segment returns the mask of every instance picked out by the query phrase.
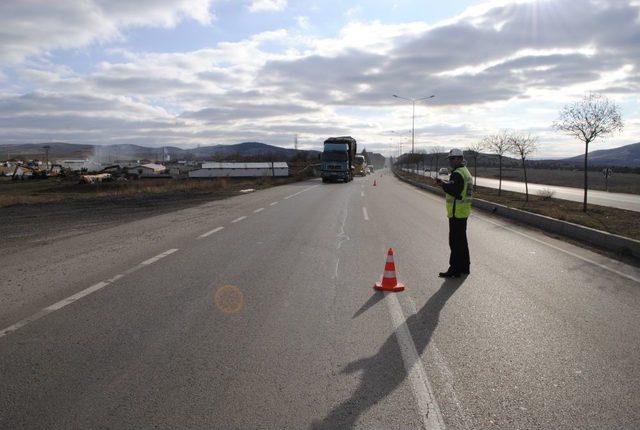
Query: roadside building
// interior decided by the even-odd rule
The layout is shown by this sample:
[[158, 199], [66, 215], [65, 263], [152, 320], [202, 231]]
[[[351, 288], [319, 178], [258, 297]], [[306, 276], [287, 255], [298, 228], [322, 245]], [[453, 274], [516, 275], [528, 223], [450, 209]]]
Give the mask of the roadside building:
[[82, 159], [67, 159], [65, 160], [60, 160], [59, 164], [66, 168], [76, 172], [84, 170], [88, 172], [96, 172], [102, 169], [102, 164], [98, 162], [90, 160]]
[[265, 176], [284, 177], [289, 176], [289, 169], [286, 162], [262, 162], [244, 163], [222, 162], [212, 162], [208, 163], [203, 163], [201, 169], [196, 170], [189, 172], [189, 178], [234, 177], [258, 177]]
[[129, 169], [129, 174], [137, 175], [139, 177], [151, 177], [164, 175], [167, 173], [167, 169], [164, 165], [153, 163], [148, 163], [144, 164], [141, 164]]

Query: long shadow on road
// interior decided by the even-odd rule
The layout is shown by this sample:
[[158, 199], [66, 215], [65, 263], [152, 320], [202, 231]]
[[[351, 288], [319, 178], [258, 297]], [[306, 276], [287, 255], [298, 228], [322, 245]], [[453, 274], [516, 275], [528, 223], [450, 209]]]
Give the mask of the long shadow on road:
[[[337, 406], [320, 422], [316, 421], [311, 425], [311, 429], [325, 429], [352, 428], [363, 413], [395, 390], [403, 381], [407, 375], [394, 331], [388, 338], [375, 355], [354, 361], [347, 365], [340, 373], [346, 374], [357, 372], [362, 372], [360, 383], [355, 392], [347, 399]], [[440, 312], [448, 300], [464, 282], [464, 278], [452, 280], [445, 280], [439, 289], [418, 312], [407, 319], [406, 323], [414, 341], [418, 355], [422, 355], [429, 343], [438, 323]], [[366, 308], [378, 301], [379, 296], [374, 296], [362, 307]], [[411, 368], [415, 363], [407, 363], [407, 367]], [[413, 398], [406, 400], [413, 402]]]

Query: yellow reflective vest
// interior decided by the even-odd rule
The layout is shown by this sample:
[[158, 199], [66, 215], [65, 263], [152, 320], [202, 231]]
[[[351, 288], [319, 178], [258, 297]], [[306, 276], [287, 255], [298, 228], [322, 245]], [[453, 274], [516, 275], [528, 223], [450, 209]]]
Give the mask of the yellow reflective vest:
[[468, 218], [471, 212], [471, 206], [473, 189], [472, 182], [472, 177], [468, 169], [464, 166], [460, 166], [453, 171], [458, 173], [463, 177], [464, 183], [462, 191], [458, 198], [445, 192], [447, 215], [450, 218]]

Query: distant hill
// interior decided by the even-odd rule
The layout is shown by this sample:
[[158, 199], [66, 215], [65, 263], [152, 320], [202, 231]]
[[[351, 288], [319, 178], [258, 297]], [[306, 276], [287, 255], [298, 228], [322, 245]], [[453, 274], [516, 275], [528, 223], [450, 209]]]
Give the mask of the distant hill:
[[[640, 142], [610, 149], [598, 150], [589, 152], [588, 157], [589, 166], [609, 166], [632, 167], [640, 167]], [[584, 159], [584, 155], [577, 156], [554, 161], [562, 163], [582, 165]]]
[[280, 147], [259, 142], [247, 142], [229, 145], [215, 145], [186, 149], [175, 147], [150, 147], [128, 144], [106, 145], [93, 145], [75, 144], [60, 142], [49, 142], [47, 143], [15, 144], [0, 145], [0, 160], [7, 159], [43, 159], [45, 155], [44, 145], [49, 145], [49, 159], [53, 160], [74, 158], [91, 159], [106, 163], [115, 161], [140, 160], [161, 160], [164, 151], [174, 160], [256, 161], [266, 160], [279, 161], [287, 161], [313, 159], [317, 159], [319, 152]]
[[[598, 150], [589, 152], [588, 160], [590, 169], [598, 167], [616, 167], [636, 169], [640, 167], [640, 142], [615, 148], [602, 150]], [[557, 159], [528, 159], [528, 165], [532, 167], [549, 168], [578, 168], [582, 167], [584, 159], [584, 155]], [[435, 157], [433, 154], [402, 154], [400, 161], [409, 164], [419, 160], [423, 160], [427, 168], [434, 165]], [[478, 166], [489, 167], [498, 167], [498, 155], [483, 152], [478, 155]], [[502, 161], [503, 167], [520, 167], [521, 163], [519, 159], [512, 156], [503, 156]], [[447, 153], [439, 153], [438, 158], [439, 166], [446, 166]], [[468, 163], [472, 164], [474, 160], [469, 151], [464, 151]]]

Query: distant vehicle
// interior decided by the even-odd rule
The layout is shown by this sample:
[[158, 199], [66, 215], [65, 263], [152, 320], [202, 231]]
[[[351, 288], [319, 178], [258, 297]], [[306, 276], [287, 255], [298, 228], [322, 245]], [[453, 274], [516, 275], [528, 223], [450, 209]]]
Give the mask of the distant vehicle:
[[321, 167], [321, 172], [322, 182], [341, 180], [347, 183], [353, 179], [354, 173], [355, 156], [357, 148], [357, 143], [355, 139], [350, 136], [345, 136], [341, 137], [336, 137], [328, 138], [324, 143], [324, 148], [321, 157], [322, 162]]
[[450, 174], [449, 169], [447, 168], [440, 168], [438, 172], [438, 176], [445, 176]]
[[374, 167], [373, 165], [369, 165], [367, 166], [369, 173], [374, 173], [375, 169], [374, 171]]
[[356, 155], [355, 158], [354, 162], [355, 168], [355, 175], [364, 176], [366, 176], [366, 161], [364, 156], [362, 155]]

